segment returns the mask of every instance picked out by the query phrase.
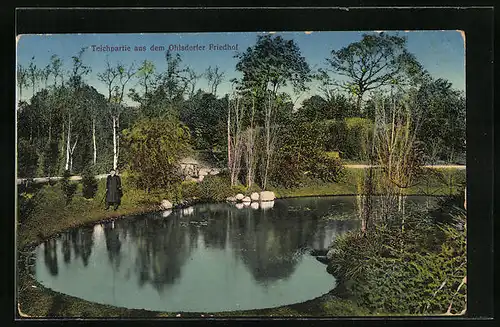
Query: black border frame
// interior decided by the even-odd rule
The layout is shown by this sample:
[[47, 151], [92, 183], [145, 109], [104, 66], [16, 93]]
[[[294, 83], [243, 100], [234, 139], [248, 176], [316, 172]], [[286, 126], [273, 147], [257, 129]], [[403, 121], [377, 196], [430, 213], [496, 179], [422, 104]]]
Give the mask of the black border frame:
[[[493, 317], [493, 110], [493, 7], [449, 8], [424, 7], [416, 8], [405, 7], [391, 8], [277, 8], [203, 8], [137, 9], [129, 8], [113, 9], [109, 8], [68, 9], [28, 8], [15, 10], [15, 34], [64, 33], [121, 33], [259, 31], [382, 30], [464, 30], [466, 37], [467, 152], [467, 181], [468, 215], [475, 218], [469, 221], [468, 235], [468, 315], [476, 318], [441, 317], [437, 318], [389, 318], [390, 322], [404, 322], [423, 320], [440, 324], [451, 319], [453, 325], [468, 322], [477, 322]], [[4, 147], [14, 153], [14, 112], [4, 108], [5, 119], [1, 119]], [[3, 207], [5, 230], [10, 245], [14, 245], [14, 236], [10, 235], [15, 221], [6, 218], [14, 216], [14, 198], [6, 194], [4, 203], [13, 205]], [[5, 76], [7, 85], [15, 89], [15, 42], [13, 42], [13, 53], [7, 64], [11, 68]], [[336, 320], [349, 320], [358, 323], [382, 323], [381, 318], [332, 318]], [[15, 108], [14, 92], [7, 87], [1, 91], [10, 99], [8, 108]], [[14, 160], [10, 160], [12, 176], [4, 168], [1, 173], [4, 181], [12, 181], [14, 173]], [[305, 319], [329, 324], [330, 318]], [[219, 320], [256, 320], [247, 318], [216, 319]], [[2, 27], [6, 24], [9, 20], [3, 20]], [[13, 41], [11, 33], [8, 42]]]

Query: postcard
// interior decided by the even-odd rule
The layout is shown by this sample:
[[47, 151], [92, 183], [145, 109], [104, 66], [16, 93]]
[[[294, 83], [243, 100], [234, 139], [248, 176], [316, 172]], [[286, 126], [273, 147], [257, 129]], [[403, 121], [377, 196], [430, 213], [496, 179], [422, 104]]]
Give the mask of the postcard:
[[195, 317], [343, 317], [463, 315], [467, 312], [465, 34], [460, 31], [365, 31], [281, 31], [207, 33], [63, 34], [24, 34], [17, 37], [16, 101], [17, 245], [17, 305], [20, 318]]

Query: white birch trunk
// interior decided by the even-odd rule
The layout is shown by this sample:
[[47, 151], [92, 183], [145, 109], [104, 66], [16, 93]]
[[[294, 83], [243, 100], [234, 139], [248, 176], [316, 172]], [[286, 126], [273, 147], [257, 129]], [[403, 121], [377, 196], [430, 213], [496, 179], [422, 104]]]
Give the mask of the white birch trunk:
[[116, 116], [113, 116], [112, 118], [113, 130], [113, 169], [116, 169], [117, 165], [118, 158], [117, 154], [117, 150], [116, 127]]
[[93, 117], [92, 124], [92, 129], [93, 147], [93, 164], [96, 165], [97, 153], [96, 141], [95, 124], [95, 117]]
[[70, 146], [71, 128], [71, 116], [69, 116], [68, 123], [68, 131], [66, 143], [66, 157], [65, 170], [69, 170], [70, 152]]

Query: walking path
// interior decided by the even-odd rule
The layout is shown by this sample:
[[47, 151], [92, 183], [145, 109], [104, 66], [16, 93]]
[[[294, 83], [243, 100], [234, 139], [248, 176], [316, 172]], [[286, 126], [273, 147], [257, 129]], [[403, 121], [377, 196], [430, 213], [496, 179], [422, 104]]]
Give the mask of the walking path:
[[[62, 177], [41, 177], [39, 178], [28, 179], [26, 178], [17, 178], [17, 184], [19, 185], [25, 183], [29, 180], [36, 184], [41, 183], [45, 183], [51, 181], [56, 181], [62, 179]], [[466, 165], [426, 165], [425, 168], [440, 169], [457, 169], [462, 170], [466, 169]], [[344, 166], [345, 168], [354, 169], [365, 169], [370, 167], [370, 165], [358, 164], [349, 164]], [[77, 181], [83, 178], [80, 176], [71, 176], [69, 180]], [[95, 175], [96, 179], [102, 179], [108, 176], [105, 174], [101, 174], [96, 176]], [[376, 167], [378, 166], [373, 166]]]

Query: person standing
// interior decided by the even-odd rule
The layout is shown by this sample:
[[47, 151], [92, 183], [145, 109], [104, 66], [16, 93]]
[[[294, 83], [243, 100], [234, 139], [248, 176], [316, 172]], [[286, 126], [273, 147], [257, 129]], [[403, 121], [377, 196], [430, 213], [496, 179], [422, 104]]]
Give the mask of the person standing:
[[121, 202], [122, 193], [121, 180], [114, 169], [112, 169], [107, 177], [106, 188], [106, 210], [109, 210], [110, 205], [114, 205], [114, 210], [117, 210]]

